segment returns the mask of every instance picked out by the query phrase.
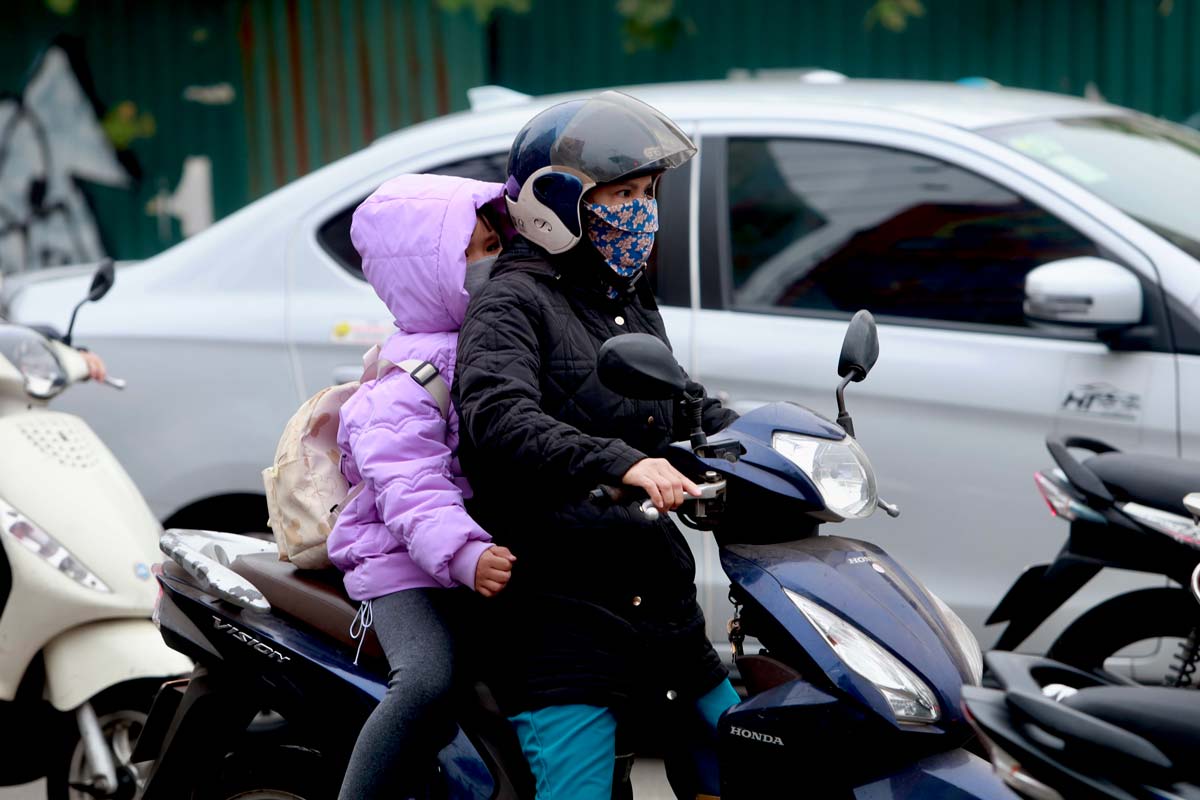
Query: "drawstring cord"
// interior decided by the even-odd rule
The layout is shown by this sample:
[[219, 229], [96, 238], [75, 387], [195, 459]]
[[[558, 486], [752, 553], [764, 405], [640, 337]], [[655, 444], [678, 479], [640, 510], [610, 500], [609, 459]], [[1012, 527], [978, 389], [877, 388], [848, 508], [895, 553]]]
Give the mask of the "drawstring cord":
[[358, 640], [355, 658], [353, 662], [357, 667], [362, 647], [365, 641], [367, 634], [373, 623], [372, 600], [366, 600], [361, 604], [349, 629], [352, 640]]

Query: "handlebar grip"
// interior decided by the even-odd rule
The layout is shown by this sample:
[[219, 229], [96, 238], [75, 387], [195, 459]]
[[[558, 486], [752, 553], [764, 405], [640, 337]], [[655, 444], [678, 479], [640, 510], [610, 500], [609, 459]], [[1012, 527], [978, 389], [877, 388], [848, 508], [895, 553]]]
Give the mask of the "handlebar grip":
[[[589, 493], [589, 498], [597, 502], [603, 502], [615, 505], [627, 504], [632, 512], [640, 513], [649, 521], [653, 522], [659, 519], [660, 513], [651, 500], [645, 496], [645, 491], [632, 487], [616, 487], [602, 484]], [[638, 503], [637, 496], [644, 498]]]

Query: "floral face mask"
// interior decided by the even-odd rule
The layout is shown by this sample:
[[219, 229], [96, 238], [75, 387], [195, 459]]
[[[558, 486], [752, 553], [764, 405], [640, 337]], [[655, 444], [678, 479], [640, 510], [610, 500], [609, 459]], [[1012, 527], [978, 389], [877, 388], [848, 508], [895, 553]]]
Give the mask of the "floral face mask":
[[585, 207], [592, 215], [588, 229], [589, 239], [615, 273], [628, 281], [639, 275], [644, 268], [654, 245], [655, 235], [659, 227], [656, 199], [637, 198], [617, 205], [608, 206], [585, 202]]

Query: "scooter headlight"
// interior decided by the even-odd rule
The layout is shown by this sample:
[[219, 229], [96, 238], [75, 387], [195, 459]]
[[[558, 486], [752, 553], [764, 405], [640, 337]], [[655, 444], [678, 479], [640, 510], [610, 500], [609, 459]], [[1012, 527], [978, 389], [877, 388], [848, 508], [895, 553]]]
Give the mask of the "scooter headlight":
[[926, 724], [936, 722], [940, 717], [940, 710], [933, 691], [906, 666], [866, 634], [833, 612], [801, 595], [785, 588], [786, 595], [823, 637], [837, 655], [848, 667], [873, 684], [888, 703], [898, 722]]
[[874, 471], [863, 449], [852, 437], [848, 436], [839, 441], [817, 438], [789, 432], [776, 432], [772, 438], [772, 448], [805, 472], [818, 488], [827, 508], [844, 518], [866, 518], [876, 510], [878, 496]]
[[45, 338], [30, 329], [16, 325], [0, 325], [0, 355], [12, 363], [23, 376], [25, 390], [32, 397], [42, 400], [50, 399], [60, 393], [67, 383], [67, 375]]
[[107, 593], [111, 592], [110, 588], [98, 577], [83, 565], [64, 547], [56, 540], [13, 507], [0, 500], [0, 529], [13, 537], [21, 546], [39, 556], [51, 566], [81, 585], [100, 592]]

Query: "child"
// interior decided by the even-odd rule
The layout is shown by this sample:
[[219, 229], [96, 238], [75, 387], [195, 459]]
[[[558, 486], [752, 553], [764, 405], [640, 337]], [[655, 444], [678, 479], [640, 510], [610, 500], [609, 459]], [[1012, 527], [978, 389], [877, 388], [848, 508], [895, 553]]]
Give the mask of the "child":
[[[444, 419], [435, 398], [409, 374], [397, 368], [378, 380], [366, 382], [342, 408], [338, 438], [343, 473], [352, 486], [364, 485], [342, 511], [328, 541], [329, 558], [344, 572], [348, 595], [362, 602], [361, 624], [374, 628], [388, 660], [390, 677], [387, 693], [361, 730], [339, 795], [343, 800], [409, 797], [430, 774], [435, 755], [454, 733], [449, 697], [456, 649], [451, 632], [462, 585], [488, 598], [506, 587], [515, 559], [507, 548], [491, 545], [491, 537], [468, 516], [463, 503], [471, 492], [457, 461], [459, 421], [452, 407]], [[403, 175], [384, 184], [355, 211], [350, 233], [362, 258], [364, 276], [393, 314], [397, 330], [382, 347], [381, 358], [395, 364], [413, 358], [432, 363], [448, 384], [453, 378], [458, 334], [468, 303], [467, 285], [477, 285], [500, 250], [500, 238], [488, 220], [488, 204], [501, 196], [501, 185], [436, 175]]]

